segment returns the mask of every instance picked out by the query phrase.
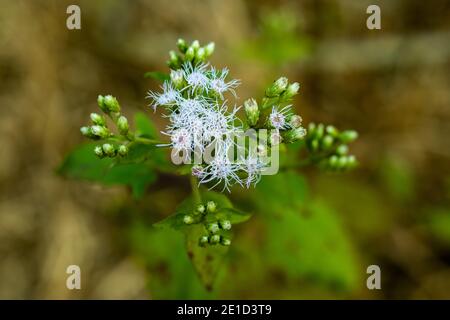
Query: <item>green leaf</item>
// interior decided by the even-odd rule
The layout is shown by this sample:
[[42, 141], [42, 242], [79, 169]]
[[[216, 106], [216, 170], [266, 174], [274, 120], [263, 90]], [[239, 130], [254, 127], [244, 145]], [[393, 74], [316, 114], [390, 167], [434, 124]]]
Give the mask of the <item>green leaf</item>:
[[138, 136], [149, 138], [157, 138], [158, 135], [156, 127], [153, 124], [150, 119], [145, 113], [139, 112], [135, 114], [134, 123], [135, 121], [136, 132]]
[[146, 187], [156, 180], [156, 175], [148, 164], [142, 163], [129, 163], [121, 164], [115, 163], [114, 159], [109, 158], [99, 159], [93, 152], [96, 143], [88, 143], [80, 146], [67, 155], [57, 171], [59, 174], [69, 178], [81, 180], [86, 180], [100, 183], [104, 185], [127, 185], [131, 187], [133, 192], [134, 197], [139, 198], [144, 194]]
[[152, 72], [147, 72], [144, 74], [144, 78], [149, 78], [162, 82], [170, 80], [170, 75], [162, 72], [154, 71]]
[[[187, 214], [192, 214], [196, 208], [194, 198], [189, 197], [180, 204], [173, 215], [155, 224], [155, 227], [173, 229], [182, 231], [185, 236], [187, 252], [202, 282], [208, 290], [212, 290], [217, 275], [223, 263], [225, 255], [228, 251], [228, 247], [219, 245], [202, 247], [198, 245], [199, 238], [208, 233], [202, 223], [188, 225], [183, 222], [183, 217]], [[206, 204], [209, 201], [213, 201], [217, 204], [217, 209], [216, 213], [207, 215], [207, 221], [215, 221], [226, 218], [235, 224], [243, 222], [249, 219], [250, 215], [239, 211], [233, 208], [229, 199], [224, 195], [214, 192], [201, 192], [202, 203]], [[227, 232], [227, 236], [231, 237], [231, 232]]]

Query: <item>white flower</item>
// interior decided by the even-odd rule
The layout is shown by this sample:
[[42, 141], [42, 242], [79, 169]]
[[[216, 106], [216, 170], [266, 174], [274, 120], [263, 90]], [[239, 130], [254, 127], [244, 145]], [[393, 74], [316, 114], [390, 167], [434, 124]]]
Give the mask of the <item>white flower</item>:
[[269, 122], [270, 126], [278, 130], [289, 129], [290, 125], [287, 121], [287, 117], [289, 114], [291, 106], [289, 105], [279, 110], [278, 109], [277, 107], [273, 107], [272, 110], [271, 114], [269, 116]]
[[187, 63], [183, 65], [184, 77], [190, 89], [192, 94], [194, 93], [196, 89], [200, 89], [207, 92], [209, 87], [210, 80], [207, 76], [207, 64], [199, 64], [194, 67], [191, 63]]
[[146, 98], [150, 98], [154, 101], [151, 105], [155, 111], [157, 106], [171, 106], [175, 104], [181, 96], [179, 91], [178, 91], [168, 82], [164, 82], [163, 87], [162, 85], [163, 92], [161, 93], [157, 93], [150, 91], [148, 93]]
[[246, 158], [241, 160], [240, 167], [240, 169], [247, 173], [247, 177], [245, 180], [245, 184], [248, 189], [253, 183], [254, 187], [260, 181], [261, 177], [261, 173], [264, 168], [266, 165], [258, 156], [252, 155], [254, 156], [250, 155]]
[[239, 164], [233, 162], [229, 159], [225, 146], [225, 150], [219, 150], [215, 156], [209, 164], [205, 168], [204, 178], [200, 179], [200, 183], [207, 183], [211, 181], [217, 182], [211, 187], [211, 189], [222, 183], [223, 183], [223, 190], [227, 190], [230, 191], [230, 186], [236, 183], [242, 185], [242, 181], [236, 173], [241, 170]]
[[239, 80], [234, 79], [228, 82], [224, 81], [228, 75], [229, 71], [226, 67], [220, 71], [216, 70], [213, 68], [211, 68], [211, 72], [210, 89], [218, 95], [223, 99], [223, 94], [228, 91], [230, 91], [236, 98], [236, 93], [234, 89], [240, 84]]
[[181, 128], [172, 132], [171, 137], [171, 144], [174, 149], [178, 151], [187, 150], [191, 150], [192, 148], [192, 138], [190, 134], [186, 129], [182, 128]]

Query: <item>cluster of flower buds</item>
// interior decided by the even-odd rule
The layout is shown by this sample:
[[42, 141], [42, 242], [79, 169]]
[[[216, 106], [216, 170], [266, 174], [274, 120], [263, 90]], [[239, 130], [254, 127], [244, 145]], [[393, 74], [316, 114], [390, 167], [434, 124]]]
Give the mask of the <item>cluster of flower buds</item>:
[[291, 113], [291, 105], [284, 105], [288, 102], [298, 93], [299, 87], [298, 82], [290, 83], [286, 77], [281, 77], [266, 89], [261, 105], [258, 105], [257, 101], [253, 98], [249, 99], [244, 102], [244, 108], [248, 126], [252, 128], [263, 128], [273, 130], [270, 139], [271, 144], [275, 145], [282, 142], [291, 143], [301, 139], [306, 135], [306, 130], [302, 125], [302, 120], [301, 116]]
[[212, 201], [209, 201], [205, 204], [199, 204], [191, 214], [186, 214], [183, 218], [183, 222], [188, 225], [200, 223], [204, 225], [205, 230], [207, 233], [199, 238], [199, 246], [213, 245], [220, 244], [224, 246], [228, 246], [231, 244], [231, 240], [223, 234], [225, 231], [229, 231], [231, 229], [232, 225], [230, 221], [225, 219], [218, 219], [215, 215], [218, 211], [216, 203]]
[[352, 142], [357, 139], [358, 135], [356, 131], [348, 130], [340, 132], [334, 127], [330, 125], [326, 126], [321, 123], [318, 124], [310, 123], [305, 141], [308, 151], [314, 156], [321, 158], [320, 162], [320, 166], [331, 171], [339, 171], [353, 168], [357, 165], [357, 161], [354, 155], [348, 155], [348, 148], [347, 144]]
[[187, 62], [191, 62], [195, 65], [196, 64], [204, 62], [213, 54], [215, 47], [215, 43], [211, 42], [206, 45], [202, 47], [198, 40], [193, 41], [189, 46], [184, 39], [178, 39], [177, 44], [180, 53], [173, 51], [173, 50], [169, 52], [169, 60], [166, 62], [171, 69], [176, 70], [180, 68], [183, 64]]
[[130, 132], [127, 118], [120, 113], [121, 109], [119, 104], [116, 98], [110, 95], [105, 96], [99, 95], [97, 100], [98, 105], [102, 112], [112, 120], [116, 127], [118, 132], [118, 136], [109, 130], [107, 123], [106, 116], [95, 113], [91, 113], [90, 117], [92, 122], [92, 126], [84, 126], [80, 128], [81, 133], [86, 137], [93, 140], [117, 140], [124, 143], [105, 143], [101, 145], [97, 145], [94, 150], [95, 154], [100, 158], [108, 157], [125, 156], [128, 154], [128, 148], [126, 144], [130, 141], [132, 141], [134, 137]]

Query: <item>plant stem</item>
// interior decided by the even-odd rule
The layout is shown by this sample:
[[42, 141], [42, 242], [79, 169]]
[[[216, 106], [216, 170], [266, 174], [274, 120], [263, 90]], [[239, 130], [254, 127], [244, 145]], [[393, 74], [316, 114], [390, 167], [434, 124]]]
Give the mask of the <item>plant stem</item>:
[[200, 193], [196, 178], [195, 177], [191, 175], [190, 178], [190, 182], [192, 190], [192, 195], [196, 204], [201, 204], [201, 202], [202, 202]]

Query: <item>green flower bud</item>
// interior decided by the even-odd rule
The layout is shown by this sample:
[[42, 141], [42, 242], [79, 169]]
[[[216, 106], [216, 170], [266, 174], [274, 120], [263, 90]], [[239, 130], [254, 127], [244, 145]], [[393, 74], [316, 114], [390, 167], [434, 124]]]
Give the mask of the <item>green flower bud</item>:
[[103, 158], [105, 155], [101, 146], [97, 145], [99, 146], [97, 146], [94, 148], [94, 152], [99, 158]]
[[292, 128], [297, 128], [301, 126], [303, 120], [301, 116], [297, 115], [292, 115], [289, 120], [289, 123]]
[[224, 230], [230, 230], [232, 226], [231, 222], [228, 220], [221, 220], [219, 221], [220, 227]]
[[210, 213], [214, 213], [216, 211], [217, 207], [216, 208], [216, 203], [212, 201], [208, 201], [206, 205], [207, 207], [207, 211]]
[[184, 79], [183, 72], [180, 68], [180, 70], [171, 70], [170, 76], [171, 80], [175, 87], [179, 89], [183, 87], [184, 83]]
[[199, 48], [196, 53], [196, 61], [204, 61], [206, 58], [206, 52], [204, 48]]
[[82, 135], [88, 138], [97, 138], [97, 136], [93, 134], [92, 129], [89, 127], [84, 126], [80, 128], [80, 131]]
[[315, 152], [316, 151], [319, 149], [319, 140], [315, 139], [311, 141], [310, 146], [311, 151]]
[[112, 112], [120, 112], [120, 106], [116, 98], [110, 95], [106, 95], [108, 96], [103, 97], [103, 104], [104, 108], [108, 111], [104, 111], [107, 113]]
[[329, 167], [333, 169], [337, 167], [338, 161], [339, 160], [338, 156], [334, 155], [332, 156], [328, 159], [328, 163]]
[[206, 236], [201, 236], [199, 239], [199, 245], [203, 247], [204, 246], [207, 244], [208, 244], [209, 240], [209, 237], [205, 235]]
[[185, 215], [183, 218], [183, 222], [188, 225], [192, 224], [194, 221], [193, 217], [190, 215]]
[[326, 133], [327, 133], [333, 137], [337, 137], [339, 133], [337, 129], [333, 126], [332, 125], [328, 125], [326, 128]]
[[305, 137], [307, 132], [305, 128], [301, 127], [299, 127], [290, 130], [286, 132], [285, 137], [288, 143], [289, 142], [294, 142], [304, 138]]
[[185, 53], [186, 52], [188, 48], [187, 44], [185, 40], [180, 38], [180, 39], [177, 40], [177, 46], [181, 53]]
[[325, 129], [323, 124], [321, 122], [319, 125], [318, 123], [315, 133], [315, 137], [319, 139], [321, 139], [323, 137], [324, 133], [324, 129]]
[[295, 83], [290, 84], [283, 93], [282, 95], [282, 99], [285, 100], [285, 101], [290, 99], [297, 94], [300, 87], [299, 83], [297, 82], [293, 82]]
[[215, 44], [214, 42], [210, 42], [209, 44], [205, 46], [205, 50], [206, 56], [207, 57], [211, 56], [213, 53], [215, 48]]
[[288, 85], [288, 79], [285, 77], [281, 77], [275, 81], [266, 91], [266, 96], [269, 97], [276, 97], [280, 95], [283, 91], [285, 91]]
[[348, 130], [343, 132], [339, 135], [339, 137], [343, 143], [348, 143], [352, 142], [357, 139], [358, 135], [358, 134], [356, 131], [352, 130]]
[[102, 116], [96, 113], [92, 113], [91, 112], [90, 117], [94, 125], [106, 126], [105, 125], [106, 123], [106, 119]]
[[185, 61], [192, 61], [194, 59], [195, 55], [195, 50], [191, 47], [189, 47], [185, 54]]
[[347, 154], [348, 150], [348, 146], [343, 144], [344, 145], [339, 145], [336, 150], [336, 152], [337, 154], [342, 156], [343, 155]]
[[104, 144], [103, 144], [102, 148], [104, 153], [108, 156], [110, 157], [114, 157], [115, 155], [115, 150], [114, 146], [108, 143]]
[[218, 223], [214, 222], [215, 223], [209, 223], [206, 228], [209, 232], [213, 233], [217, 233], [219, 231], [219, 227]]
[[247, 100], [244, 103], [244, 107], [248, 123], [251, 126], [255, 126], [257, 123], [259, 119], [259, 110], [258, 105], [255, 99], [252, 98]]
[[347, 156], [347, 167], [352, 168], [356, 166], [357, 166], [357, 161], [354, 155], [349, 155], [351, 156]]
[[224, 245], [225, 246], [230, 246], [231, 244], [231, 240], [227, 238], [223, 237], [221, 237], [220, 244]]
[[215, 235], [210, 236], [209, 239], [209, 243], [214, 245], [219, 243], [221, 239], [220, 235], [215, 234]]
[[195, 212], [193, 213], [196, 214], [204, 214], [206, 209], [205, 210], [205, 206], [201, 204], [199, 204], [196, 208]]
[[169, 50], [169, 59], [168, 64], [171, 69], [178, 69], [181, 65], [181, 60], [180, 58], [175, 51], [171, 50], [170, 52]]
[[126, 156], [127, 156], [129, 150], [127, 146], [125, 145], [120, 145], [118, 148], [118, 154], [123, 157]]
[[337, 167], [340, 168], [345, 168], [347, 164], [347, 158], [346, 156], [342, 156], [338, 158]]
[[322, 138], [321, 145], [322, 149], [327, 150], [329, 150], [333, 144], [334, 140], [334, 138], [330, 135], [327, 134], [323, 139]]
[[98, 105], [103, 112], [107, 113], [109, 112], [108, 109], [104, 103], [104, 97], [102, 95], [98, 95], [97, 101]]
[[95, 126], [91, 126], [90, 129], [93, 135], [99, 138], [104, 139], [110, 136], [110, 134], [109, 130], [105, 127], [97, 125], [93, 125]]
[[129, 127], [127, 119], [125, 116], [120, 116], [117, 120], [117, 126], [119, 131], [121, 135], [127, 135], [128, 131], [129, 131]]
[[195, 52], [200, 48], [200, 44], [198, 40], [194, 40], [191, 45], [191, 48], [193, 48]]

